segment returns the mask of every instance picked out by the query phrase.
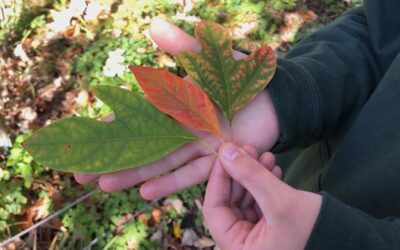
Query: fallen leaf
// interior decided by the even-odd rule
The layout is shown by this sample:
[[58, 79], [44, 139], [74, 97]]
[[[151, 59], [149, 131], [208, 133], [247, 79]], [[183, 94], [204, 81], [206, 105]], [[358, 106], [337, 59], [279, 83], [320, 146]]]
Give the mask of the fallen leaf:
[[212, 103], [205, 92], [197, 86], [165, 70], [159, 70], [148, 67], [138, 66], [130, 66], [129, 68], [135, 76], [146, 96], [158, 109], [174, 118], [185, 125], [197, 129], [213, 133], [221, 137], [221, 132], [215, 110]]
[[181, 242], [182, 245], [187, 246], [193, 246], [196, 240], [198, 240], [199, 237], [196, 234], [192, 229], [189, 229], [184, 231], [183, 236]]
[[163, 235], [161, 230], [157, 230], [154, 234], [151, 235], [150, 240], [152, 241], [156, 241], [160, 242], [162, 239]]
[[304, 11], [289, 13], [285, 13], [284, 16], [284, 25], [279, 28], [279, 33], [283, 42], [291, 42], [295, 39], [296, 35], [301, 27], [307, 22], [315, 20], [317, 16], [313, 11], [309, 10], [308, 11]]
[[167, 67], [176, 68], [176, 64], [174, 60], [172, 58], [165, 54], [161, 54], [156, 58], [156, 62], [159, 67], [162, 68]]
[[122, 232], [124, 225], [128, 222], [134, 219], [134, 215], [130, 213], [126, 214], [121, 216], [121, 217], [116, 224], [115, 234], [118, 235]]
[[186, 212], [187, 209], [184, 206], [182, 200], [181, 200], [177, 198], [173, 199], [174, 198], [167, 198], [164, 202], [164, 206], [171, 205], [178, 214], [182, 214]]
[[44, 198], [40, 198], [32, 205], [26, 209], [27, 223], [26, 228], [27, 228], [33, 225], [33, 222], [36, 221], [40, 220], [48, 216], [49, 215], [48, 206], [46, 203]]
[[182, 237], [182, 232], [179, 224], [174, 224], [173, 227], [173, 233], [174, 237], [177, 237], [175, 238], [181, 239]]
[[202, 236], [204, 237], [202, 237], [198, 239], [194, 242], [194, 246], [201, 249], [214, 246], [215, 244], [215, 243], [212, 239]]
[[162, 213], [160, 209], [157, 208], [153, 210], [152, 213], [152, 218], [155, 224], [159, 224], [161, 223], [161, 219]]
[[138, 216], [137, 220], [147, 225], [148, 225], [148, 223], [149, 219], [145, 213], [142, 213]]

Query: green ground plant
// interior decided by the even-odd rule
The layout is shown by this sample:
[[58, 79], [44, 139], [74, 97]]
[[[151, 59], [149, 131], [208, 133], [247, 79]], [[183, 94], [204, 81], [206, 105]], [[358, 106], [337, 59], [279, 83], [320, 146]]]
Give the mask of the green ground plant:
[[112, 56], [112, 52], [119, 51], [123, 59], [112, 64], [108, 67], [117, 67], [120, 65], [125, 68], [129, 65], [145, 65], [155, 67], [156, 65], [155, 61], [156, 55], [155, 51], [149, 51], [147, 48], [152, 44], [147, 40], [138, 40], [127, 37], [116, 38], [118, 39], [106, 38], [94, 42], [75, 59], [73, 68], [74, 72], [78, 77], [78, 84], [84, 88], [88, 89], [93, 86], [101, 84], [112, 85], [116, 86], [123, 85], [132, 90], [139, 91], [137, 83], [130, 72], [125, 71], [120, 74], [113, 74], [109, 76], [104, 74], [107, 60], [110, 58], [110, 51]]
[[30, 155], [21, 147], [21, 142], [29, 136], [29, 133], [18, 136], [14, 141], [13, 146], [10, 150], [7, 161], [4, 166], [0, 168], [0, 191], [1, 189], [0, 198], [0, 236], [4, 236], [6, 231], [12, 231], [12, 225], [14, 224], [13, 217], [21, 213], [24, 207], [28, 202], [28, 198], [26, 197], [27, 191], [31, 187], [33, 179], [40, 176], [43, 170], [43, 167], [34, 161]]

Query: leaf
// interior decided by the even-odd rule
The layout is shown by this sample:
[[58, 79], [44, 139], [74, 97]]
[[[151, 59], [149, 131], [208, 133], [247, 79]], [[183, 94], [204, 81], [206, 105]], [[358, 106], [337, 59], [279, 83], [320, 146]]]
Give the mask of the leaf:
[[26, 140], [23, 145], [38, 162], [58, 170], [86, 173], [104, 173], [143, 165], [161, 158], [186, 143], [198, 139], [186, 131], [173, 120], [158, 110], [137, 93], [110, 86], [98, 86], [93, 89], [97, 97], [106, 103], [115, 112], [116, 118], [113, 122], [101, 122], [93, 119], [81, 117], [72, 117], [59, 121], [39, 130]]
[[190, 127], [213, 133], [221, 137], [221, 132], [215, 110], [212, 103], [205, 92], [197, 86], [165, 70], [157, 70], [149, 67], [137, 66], [128, 67], [132, 72], [146, 95], [153, 105], [163, 112], [171, 116], [182, 123]]
[[200, 43], [203, 49], [199, 53], [188, 51], [180, 53], [179, 58], [181, 62], [188, 74], [208, 95], [223, 111], [230, 122], [232, 121], [234, 113], [249, 102], [253, 98], [266, 86], [271, 79], [275, 71], [276, 65], [276, 60], [272, 49], [268, 46], [264, 46], [258, 49], [246, 58], [236, 61], [232, 55], [232, 41], [228, 30], [217, 24], [207, 21], [202, 21], [196, 26], [195, 31], [196, 38]]

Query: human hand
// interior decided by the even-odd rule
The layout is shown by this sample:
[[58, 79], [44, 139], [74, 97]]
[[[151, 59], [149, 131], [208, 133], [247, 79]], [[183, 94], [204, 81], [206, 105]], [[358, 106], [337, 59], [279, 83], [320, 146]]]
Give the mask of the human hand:
[[[83, 174], [75, 173], [75, 179], [82, 184], [98, 179], [99, 187], [105, 191], [117, 191], [145, 181], [140, 189], [141, 195], [147, 199], [159, 198], [200, 183], [207, 180], [216, 156], [199, 143], [194, 142], [186, 145], [158, 161], [136, 168], [124, 170], [118, 172], [100, 175]], [[267, 151], [275, 144], [279, 135], [279, 127], [275, 110], [268, 92], [264, 90], [247, 105], [237, 112], [232, 122], [232, 128], [221, 114], [220, 122], [225, 141], [233, 141], [239, 145], [248, 144], [253, 144], [261, 151]], [[183, 51], [200, 51], [201, 47], [196, 40], [175, 26], [161, 19], [157, 19], [151, 24], [150, 31], [152, 39], [160, 48], [169, 53], [176, 55]], [[222, 145], [220, 140], [212, 134], [191, 130], [196, 136], [216, 150]], [[241, 59], [247, 55], [233, 50], [234, 59]], [[107, 120], [113, 120], [111, 115]]]
[[[322, 199], [321, 195], [294, 189], [275, 177], [268, 169], [272, 169], [274, 162], [272, 154], [266, 153], [260, 158], [261, 162], [256, 161], [252, 156], [231, 143], [226, 143], [220, 147], [218, 156], [210, 176], [206, 192], [203, 211], [205, 221], [212, 236], [221, 249], [269, 249], [273, 250], [304, 249], [320, 210]], [[242, 198], [238, 199], [232, 184], [234, 181], [238, 182], [246, 191]], [[251, 196], [254, 200], [247, 198]]]

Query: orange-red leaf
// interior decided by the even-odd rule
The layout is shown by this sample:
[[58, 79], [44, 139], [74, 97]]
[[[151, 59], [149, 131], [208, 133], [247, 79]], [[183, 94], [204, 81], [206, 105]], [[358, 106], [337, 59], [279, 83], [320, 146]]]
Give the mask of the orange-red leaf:
[[134, 75], [150, 102], [160, 110], [165, 113], [171, 116], [183, 124], [193, 128], [213, 133], [221, 137], [221, 133], [216, 113], [211, 101], [203, 90], [197, 86], [165, 70], [159, 70], [148, 67], [140, 66], [130, 66], [129, 68]]

